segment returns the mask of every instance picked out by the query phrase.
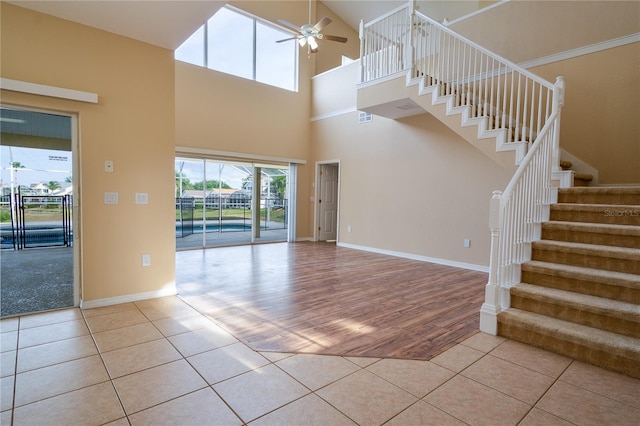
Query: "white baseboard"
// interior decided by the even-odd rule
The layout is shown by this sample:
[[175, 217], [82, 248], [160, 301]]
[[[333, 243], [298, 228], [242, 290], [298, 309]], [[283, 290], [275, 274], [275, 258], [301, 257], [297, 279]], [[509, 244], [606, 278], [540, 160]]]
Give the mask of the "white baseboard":
[[127, 303], [149, 299], [177, 295], [177, 290], [174, 284], [166, 286], [162, 290], [140, 293], [130, 294], [108, 298], [99, 299], [87, 301], [81, 299], [80, 304], [80, 309], [88, 309], [119, 304]]
[[314, 242], [313, 237], [297, 237], [295, 241], [296, 242]]
[[454, 261], [445, 259], [435, 258], [408, 253], [387, 250], [364, 246], [338, 242], [337, 245], [342, 247], [371, 252], [409, 259], [427, 262], [437, 264], [482, 272], [488, 273], [490, 267], [486, 266]]

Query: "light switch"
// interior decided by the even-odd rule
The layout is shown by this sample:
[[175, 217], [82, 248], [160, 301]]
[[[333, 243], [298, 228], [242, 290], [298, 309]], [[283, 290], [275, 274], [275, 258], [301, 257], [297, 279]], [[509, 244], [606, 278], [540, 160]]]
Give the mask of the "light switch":
[[104, 165], [105, 172], [113, 172], [114, 170], [114, 162], [111, 160], [105, 160]]
[[135, 203], [138, 204], [148, 204], [148, 193], [136, 193], [135, 196]]
[[104, 195], [104, 204], [118, 204], [118, 193], [116, 192], [105, 192]]

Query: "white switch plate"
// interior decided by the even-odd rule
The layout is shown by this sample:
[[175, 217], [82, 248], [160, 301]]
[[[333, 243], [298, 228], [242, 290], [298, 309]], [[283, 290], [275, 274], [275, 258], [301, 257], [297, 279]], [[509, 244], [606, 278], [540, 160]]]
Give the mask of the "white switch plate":
[[105, 160], [104, 164], [105, 172], [113, 172], [114, 170], [114, 164], [112, 160]]
[[104, 195], [104, 204], [118, 204], [118, 193], [116, 192], [105, 192]]
[[150, 266], [151, 264], [151, 255], [149, 254], [142, 254], [142, 266], [145, 267]]
[[136, 204], [148, 204], [148, 193], [136, 193], [135, 196], [135, 200]]
[[468, 239], [464, 239], [464, 246], [465, 248], [469, 248], [470, 246], [470, 240]]

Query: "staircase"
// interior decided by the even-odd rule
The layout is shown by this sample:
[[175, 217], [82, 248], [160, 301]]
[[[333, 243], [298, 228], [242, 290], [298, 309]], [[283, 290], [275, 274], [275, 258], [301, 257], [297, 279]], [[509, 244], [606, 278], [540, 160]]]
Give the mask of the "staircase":
[[532, 243], [532, 260], [521, 264], [521, 284], [510, 288], [511, 308], [498, 314], [498, 334], [621, 373], [640, 378], [640, 187], [576, 187], [559, 190], [558, 203], [551, 206], [550, 220], [542, 224], [542, 239]]
[[490, 203], [489, 226], [491, 234], [490, 272], [480, 316], [480, 329], [486, 333], [498, 334], [625, 374], [640, 378], [640, 188], [589, 188], [593, 176], [572, 171], [570, 162], [560, 160], [559, 140], [561, 111], [564, 101], [564, 84], [561, 77], [551, 83], [492, 53], [407, 6], [399, 8], [365, 25], [360, 26], [361, 50], [357, 109], [394, 119], [428, 112], [506, 169], [518, 165], [505, 191], [494, 191]]

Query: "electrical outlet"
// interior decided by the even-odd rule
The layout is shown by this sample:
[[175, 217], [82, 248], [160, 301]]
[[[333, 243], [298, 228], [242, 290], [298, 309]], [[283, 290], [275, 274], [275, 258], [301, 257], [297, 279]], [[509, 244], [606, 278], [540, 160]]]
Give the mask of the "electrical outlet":
[[149, 254], [142, 254], [142, 266], [145, 267], [150, 266], [151, 264], [151, 255]]
[[351, 226], [347, 226], [347, 231], [349, 234], [352, 230], [352, 227]]
[[470, 248], [470, 240], [468, 239], [464, 239], [464, 247], [466, 248]]

